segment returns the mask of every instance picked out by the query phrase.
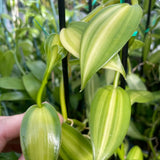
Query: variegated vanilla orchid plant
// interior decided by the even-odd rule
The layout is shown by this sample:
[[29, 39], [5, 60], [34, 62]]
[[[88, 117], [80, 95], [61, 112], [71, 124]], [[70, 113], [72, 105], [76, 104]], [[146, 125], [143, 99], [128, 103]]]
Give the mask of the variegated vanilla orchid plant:
[[[71, 23], [65, 28], [61, 30], [60, 34], [50, 34], [45, 43], [46, 61], [47, 65], [43, 80], [37, 96], [37, 104], [30, 107], [25, 114], [22, 124], [20, 138], [21, 136], [21, 144], [23, 153], [26, 160], [55, 160], [59, 159], [68, 160], [107, 160], [116, 152], [120, 154], [120, 150], [118, 151], [118, 147], [122, 144], [129, 126], [131, 114], [131, 106], [134, 102], [132, 95], [125, 90], [118, 86], [120, 74], [126, 79], [126, 75], [119, 54], [118, 54], [137, 28], [141, 20], [142, 14], [142, 10], [137, 0], [132, 0], [132, 4], [120, 3], [109, 5], [110, 3], [102, 4], [96, 8], [86, 17], [80, 21]], [[89, 133], [87, 137], [82, 135], [81, 133], [71, 126], [66, 123], [67, 119], [66, 113], [63, 107], [62, 112], [65, 121], [61, 126], [56, 111], [48, 102], [42, 103], [42, 95], [48, 80], [50, 74], [55, 65], [61, 61], [67, 54], [66, 50], [76, 58], [79, 60], [81, 77], [81, 90], [90, 91], [89, 107], [88, 111]], [[97, 88], [92, 90], [88, 90], [92, 85], [93, 79], [92, 79], [101, 68], [114, 70], [116, 72], [113, 84]], [[141, 156], [137, 160], [143, 159], [141, 151], [138, 147], [131, 149], [135, 151], [130, 151], [127, 157], [129, 160], [135, 157], [135, 152]], [[61, 95], [62, 106], [65, 107], [64, 94], [64, 87], [62, 82], [60, 91]], [[121, 156], [123, 160], [125, 156]]]

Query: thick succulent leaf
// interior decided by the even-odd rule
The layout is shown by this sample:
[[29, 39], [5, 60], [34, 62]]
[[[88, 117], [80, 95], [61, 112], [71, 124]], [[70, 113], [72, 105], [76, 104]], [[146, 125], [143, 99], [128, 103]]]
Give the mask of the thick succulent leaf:
[[[67, 51], [68, 51], [74, 56], [78, 58], [79, 58], [80, 49], [81, 39], [82, 36], [84, 31], [87, 26], [87, 23], [81, 22], [72, 22], [68, 27], [61, 30], [60, 34], [60, 38], [61, 42]], [[111, 69], [120, 72], [125, 78], [125, 72], [119, 56], [117, 53], [108, 63], [103, 66], [104, 69]]]
[[23, 79], [24, 87], [25, 85], [26, 90], [31, 97], [32, 99], [36, 100], [38, 91], [41, 85], [41, 82], [33, 76], [34, 75], [30, 73], [25, 75], [24, 75], [22, 79]]
[[124, 91], [121, 87], [115, 88], [112, 86], [106, 86], [108, 87], [101, 88], [98, 90], [91, 104], [90, 117], [89, 123], [90, 127], [91, 138], [93, 151], [94, 159], [97, 160], [102, 160], [107, 159], [112, 155], [122, 142], [127, 132], [130, 120], [131, 110], [130, 98], [129, 97], [126, 91]]
[[0, 80], [0, 88], [9, 89], [24, 90], [25, 90], [25, 88], [21, 79], [16, 77], [1, 77]]
[[68, 27], [61, 30], [60, 35], [60, 39], [62, 44], [68, 52], [69, 52], [74, 56], [78, 58], [79, 58], [80, 44], [82, 35], [87, 25], [87, 23], [83, 22], [72, 22]]
[[128, 74], [126, 78], [127, 83], [130, 89], [137, 90], [142, 90], [146, 91], [147, 89], [145, 85], [138, 75], [131, 73], [132, 74]]
[[138, 26], [139, 23], [141, 19], [142, 13], [140, 6], [136, 4], [131, 6], [132, 5], [126, 4], [115, 4], [117, 5], [112, 5], [105, 8], [100, 11], [89, 23], [89, 24], [85, 30], [82, 39], [80, 51], [80, 56], [81, 78], [81, 89], [83, 89], [90, 78], [106, 63], [120, 50], [132, 35]]
[[139, 146], [136, 146], [132, 147], [132, 148], [129, 152], [127, 156], [127, 159], [125, 160], [143, 160], [143, 154], [141, 148]]
[[131, 121], [128, 129], [127, 135], [131, 137], [132, 138], [145, 141], [148, 140], [147, 137], [143, 136], [136, 127], [134, 123], [132, 122], [134, 121]]
[[146, 103], [150, 102], [154, 100], [154, 94], [153, 93], [148, 91], [134, 90], [127, 90], [127, 91], [129, 95], [131, 100], [131, 104], [138, 103]]
[[107, 62], [103, 67], [103, 68], [108, 69], [114, 70], [119, 72], [123, 75], [124, 79], [126, 76], [124, 68], [121, 62], [120, 58], [118, 54], [116, 54], [109, 62], [108, 60], [108, 64]]
[[63, 123], [62, 126], [62, 141], [60, 151], [60, 157], [65, 160], [91, 160], [93, 159], [92, 154], [92, 149], [90, 141], [79, 132], [77, 130], [70, 126], [65, 123]]
[[53, 106], [52, 106], [48, 103], [43, 103], [41, 108], [40, 108], [36, 105], [31, 106], [27, 111], [24, 116], [21, 127], [20, 134], [21, 145], [23, 153], [25, 160], [57, 160], [59, 152], [60, 145], [61, 131], [61, 127], [58, 115], [57, 115], [56, 111]]

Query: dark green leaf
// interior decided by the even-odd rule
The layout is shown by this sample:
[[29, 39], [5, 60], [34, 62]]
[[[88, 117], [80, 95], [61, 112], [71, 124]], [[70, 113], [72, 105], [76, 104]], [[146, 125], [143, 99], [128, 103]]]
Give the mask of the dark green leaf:
[[21, 90], [25, 90], [25, 88], [21, 79], [16, 77], [4, 77], [0, 78], [0, 87], [6, 89], [12, 89]]
[[16, 101], [19, 100], [17, 101], [22, 100], [26, 100], [30, 99], [30, 98], [26, 92], [20, 92], [16, 91], [18, 92], [12, 92], [4, 93], [0, 95], [0, 101]]
[[9, 76], [10, 75], [13, 68], [14, 62], [15, 64], [13, 53], [14, 52], [10, 50], [2, 54], [0, 54], [0, 74], [2, 74], [2, 76]]
[[32, 99], [36, 100], [38, 91], [41, 85], [41, 82], [32, 75], [34, 74], [29, 73], [31, 74], [24, 75], [23, 78], [23, 82], [26, 89], [28, 93], [31, 97]]
[[27, 62], [27, 65], [29, 69], [30, 69], [32, 73], [38, 80], [42, 81], [43, 79], [44, 74], [46, 67], [45, 63], [39, 60], [37, 61], [31, 61]]

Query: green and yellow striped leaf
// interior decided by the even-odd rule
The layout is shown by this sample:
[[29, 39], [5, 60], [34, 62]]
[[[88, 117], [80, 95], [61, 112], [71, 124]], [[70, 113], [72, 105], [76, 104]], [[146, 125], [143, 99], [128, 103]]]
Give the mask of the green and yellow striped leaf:
[[115, 88], [112, 86], [106, 86], [108, 87], [101, 88], [99, 89], [95, 95], [95, 96], [91, 105], [90, 116], [89, 124], [90, 126], [90, 130], [94, 160], [104, 160], [109, 158], [116, 150], [122, 142], [127, 132], [130, 120], [131, 110], [131, 106], [130, 99], [126, 91], [119, 87]]
[[81, 80], [81, 89], [85, 89], [84, 88], [89, 79], [101, 68], [122, 48], [132, 35], [134, 31], [135, 31], [139, 24], [142, 16], [142, 10], [138, 4], [132, 5], [130, 5], [125, 3], [123, 4], [117, 4], [109, 6], [103, 9], [99, 12], [98, 11], [97, 15], [93, 17], [86, 28], [84, 33], [83, 34], [81, 42], [80, 55]]
[[90, 141], [79, 132], [77, 130], [65, 123], [63, 123], [62, 126], [62, 141], [60, 151], [60, 157], [64, 160], [92, 160], [93, 158], [92, 153], [92, 149]]
[[65, 48], [67, 50], [74, 56], [78, 58], [79, 58], [79, 54], [80, 48], [81, 38], [84, 31], [87, 25], [87, 23], [83, 22], [72, 22], [68, 27], [61, 30], [60, 35], [60, 39], [62, 44]]
[[143, 160], [143, 155], [142, 151], [139, 146], [136, 146], [132, 147], [132, 148], [129, 152], [127, 156], [127, 159], [125, 160]]
[[[86, 27], [87, 27], [87, 23], [81, 22], [73, 22], [66, 28], [62, 29], [62, 31], [60, 33], [60, 39], [62, 44], [65, 48], [68, 51], [74, 56], [78, 58], [79, 58], [80, 48], [81, 42], [81, 38]], [[108, 63], [103, 66], [104, 69], [109, 69], [114, 70], [120, 72], [125, 78], [125, 72], [119, 56], [117, 53]]]
[[57, 114], [55, 109], [50, 104], [45, 102], [46, 103], [43, 103], [41, 108], [40, 108], [36, 105], [31, 106], [27, 111], [24, 116], [21, 127], [20, 134], [21, 145], [25, 160], [57, 160], [59, 152], [60, 145], [61, 131], [61, 127], [58, 115]]

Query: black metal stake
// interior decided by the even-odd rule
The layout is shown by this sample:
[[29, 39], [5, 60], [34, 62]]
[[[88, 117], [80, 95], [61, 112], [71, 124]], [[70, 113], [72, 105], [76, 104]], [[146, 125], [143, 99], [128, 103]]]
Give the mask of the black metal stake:
[[[67, 112], [69, 108], [69, 87], [68, 72], [68, 64], [67, 55], [62, 61], [62, 69], [63, 73], [64, 87], [65, 98], [66, 106]], [[58, 0], [58, 5], [59, 17], [60, 31], [63, 27], [64, 29], [66, 25], [65, 24], [65, 1], [63, 0]]]
[[89, 13], [92, 11], [92, 0], [90, 0], [88, 1]]
[[[128, 72], [127, 65], [128, 49], [128, 41], [122, 49], [122, 63], [124, 67], [126, 74]], [[121, 79], [121, 87], [124, 88], [125, 88], [126, 84], [125, 80], [122, 76]], [[131, 4], [131, 0], [125, 0], [125, 3], [127, 3]]]
[[[148, 30], [150, 22], [151, 8], [151, 0], [149, 0], [149, 3], [147, 16], [147, 20], [145, 29]], [[140, 74], [142, 77], [143, 73], [143, 64], [140, 69]], [[143, 53], [142, 51], [141, 64], [143, 61]], [[145, 32], [144, 37], [144, 41], [147, 34], [147, 32]]]

